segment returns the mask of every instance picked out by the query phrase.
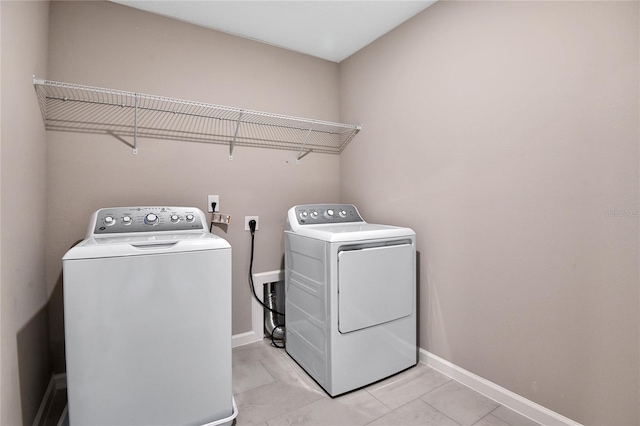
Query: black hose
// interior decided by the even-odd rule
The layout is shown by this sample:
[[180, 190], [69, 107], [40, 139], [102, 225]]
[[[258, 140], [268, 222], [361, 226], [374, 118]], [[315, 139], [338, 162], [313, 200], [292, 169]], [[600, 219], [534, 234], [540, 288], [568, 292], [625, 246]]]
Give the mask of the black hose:
[[253, 296], [259, 303], [261, 305], [266, 309], [278, 315], [285, 316], [285, 314], [279, 312], [272, 308], [268, 306], [259, 299], [255, 291], [255, 288], [253, 280], [252, 271], [254, 255], [254, 246], [255, 232], [254, 228], [251, 232], [251, 254], [250, 258], [249, 277], [249, 281]]
[[[261, 305], [268, 310], [278, 315], [285, 316], [285, 314], [279, 312], [272, 308], [268, 306], [262, 301], [257, 297], [253, 280], [253, 276], [252, 272], [254, 255], [255, 241], [255, 227], [256, 223], [252, 219], [249, 223], [251, 234], [251, 250], [249, 272], [249, 282], [253, 296], [259, 303]], [[271, 341], [273, 346], [279, 348], [285, 348], [285, 344], [279, 345], [275, 340], [280, 340], [284, 343], [284, 339], [278, 339], [274, 337], [274, 333], [276, 329], [284, 327], [282, 325], [277, 325], [272, 329], [270, 335]]]
[[279, 348], [285, 348], [285, 344], [281, 345], [281, 346], [276, 343], [277, 340], [282, 341], [284, 342], [284, 338], [282, 339], [278, 339], [274, 337], [274, 335], [275, 331], [279, 328], [283, 328], [285, 326], [280, 325], [276, 325], [271, 332], [271, 341], [273, 346]]

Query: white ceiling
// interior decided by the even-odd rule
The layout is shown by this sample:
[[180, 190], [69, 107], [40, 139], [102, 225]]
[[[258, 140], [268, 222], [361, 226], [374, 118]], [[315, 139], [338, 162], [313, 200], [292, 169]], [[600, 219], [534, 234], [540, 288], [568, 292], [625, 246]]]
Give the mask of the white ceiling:
[[304, 0], [284, 1], [262, 0], [202, 0], [198, 1], [184, 0], [110, 0], [118, 3], [216, 30], [251, 39], [335, 62], [339, 62], [351, 55], [436, 2], [438, 0], [345, 0], [341, 1], [329, 0]]

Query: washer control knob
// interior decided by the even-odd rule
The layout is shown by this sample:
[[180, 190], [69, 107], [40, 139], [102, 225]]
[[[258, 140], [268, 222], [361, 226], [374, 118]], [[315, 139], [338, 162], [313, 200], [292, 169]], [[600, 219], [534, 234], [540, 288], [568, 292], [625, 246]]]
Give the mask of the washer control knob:
[[339, 211], [339, 215], [341, 218], [345, 218], [347, 216], [347, 212], [343, 209]]
[[312, 211], [310, 214], [311, 218], [313, 219], [317, 219], [318, 217], [318, 212], [316, 211]]
[[299, 217], [304, 220], [305, 219], [309, 216], [308, 215], [307, 211], [303, 211], [299, 213]]
[[171, 222], [176, 223], [179, 221], [179, 216], [176, 214], [172, 214], [170, 217]]
[[106, 216], [104, 219], [104, 221], [105, 225], [110, 226], [114, 225], [116, 222], [116, 221], [113, 217], [109, 216]]
[[195, 218], [193, 214], [187, 214], [186, 217], [187, 222], [193, 222]]
[[330, 219], [334, 217], [334, 210], [332, 209], [327, 209], [324, 214], [325, 218]]
[[132, 222], [132, 218], [129, 216], [123, 216], [122, 221], [124, 225], [130, 225]]
[[158, 217], [157, 215], [153, 213], [150, 213], [146, 215], [144, 219], [145, 224], [151, 225], [155, 225], [158, 221]]

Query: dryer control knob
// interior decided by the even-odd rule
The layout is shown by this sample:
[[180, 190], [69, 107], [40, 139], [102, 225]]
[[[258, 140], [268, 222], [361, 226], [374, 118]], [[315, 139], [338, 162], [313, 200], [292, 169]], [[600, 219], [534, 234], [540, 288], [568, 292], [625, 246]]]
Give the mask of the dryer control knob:
[[123, 224], [126, 225], [130, 225], [132, 222], [132, 218], [129, 216], [123, 216], [122, 219]]
[[172, 214], [170, 218], [171, 222], [175, 223], [179, 221], [179, 216], [176, 214]]
[[153, 213], [150, 213], [144, 217], [144, 222], [149, 225], [153, 225], [157, 223], [158, 221], [158, 217], [157, 215]]
[[324, 214], [325, 218], [330, 219], [334, 217], [334, 210], [332, 209], [327, 209]]
[[115, 220], [114, 218], [110, 216], [106, 216], [104, 219], [104, 221], [105, 225], [109, 226], [114, 225], [116, 221]]
[[304, 220], [305, 219], [308, 217], [308, 213], [305, 211], [303, 211], [299, 213], [299, 217]]
[[194, 217], [195, 218], [193, 214], [188, 214], [186, 215], [186, 219], [189, 223], [190, 222], [194, 221]]
[[339, 215], [340, 217], [345, 218], [347, 214], [348, 213], [344, 210], [340, 210]]
[[310, 214], [311, 218], [313, 219], [317, 219], [318, 215], [317, 211], [312, 211]]

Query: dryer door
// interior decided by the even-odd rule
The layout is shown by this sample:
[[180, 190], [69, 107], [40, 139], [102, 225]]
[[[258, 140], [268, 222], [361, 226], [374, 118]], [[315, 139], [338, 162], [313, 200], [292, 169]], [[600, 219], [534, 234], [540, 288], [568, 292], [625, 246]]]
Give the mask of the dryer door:
[[344, 251], [338, 252], [338, 328], [341, 333], [348, 333], [411, 315], [413, 311], [415, 292], [414, 250], [410, 243], [401, 245], [385, 246]]

